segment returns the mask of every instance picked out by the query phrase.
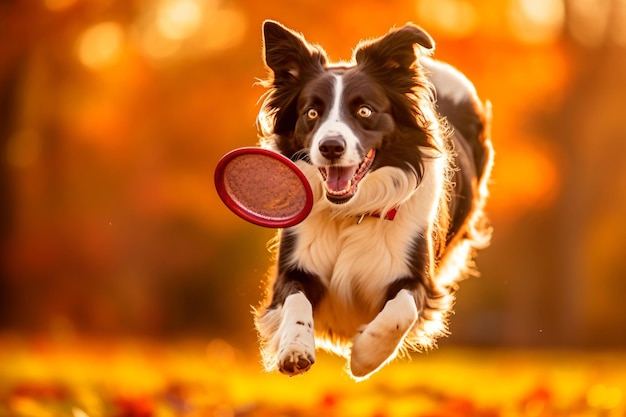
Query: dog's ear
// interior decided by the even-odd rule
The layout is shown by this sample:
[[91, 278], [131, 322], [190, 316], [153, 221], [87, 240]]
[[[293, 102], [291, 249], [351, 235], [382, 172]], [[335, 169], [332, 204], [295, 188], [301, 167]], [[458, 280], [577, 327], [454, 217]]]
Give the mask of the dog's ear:
[[271, 20], [266, 20], [263, 24], [264, 50], [265, 63], [274, 74], [275, 81], [281, 80], [288, 83], [300, 80], [305, 72], [309, 70], [322, 67], [326, 61], [325, 53], [319, 48], [315, 48], [309, 45], [301, 35], [288, 29], [279, 23]]
[[362, 65], [370, 63], [375, 63], [386, 70], [407, 69], [413, 65], [417, 58], [415, 49], [416, 45], [426, 51], [430, 51], [434, 49], [434, 41], [427, 32], [412, 23], [409, 23], [398, 29], [393, 29], [386, 35], [380, 38], [360, 43], [355, 52], [354, 56], [357, 63]]

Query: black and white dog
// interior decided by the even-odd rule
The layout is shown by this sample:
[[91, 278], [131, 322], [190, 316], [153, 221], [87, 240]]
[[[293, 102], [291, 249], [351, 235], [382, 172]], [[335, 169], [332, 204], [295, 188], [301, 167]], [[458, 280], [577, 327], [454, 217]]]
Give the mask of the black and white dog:
[[491, 235], [483, 213], [493, 156], [488, 127], [490, 108], [482, 106], [470, 81], [450, 66], [426, 57], [435, 45], [427, 32], [412, 24], [395, 29], [378, 39], [361, 42], [354, 51], [352, 62], [332, 64], [321, 47], [307, 43], [302, 36], [271, 20], [263, 25], [265, 61], [270, 77], [262, 83], [268, 88], [258, 119], [262, 146], [279, 152], [297, 162], [312, 185], [315, 201], [311, 214], [299, 225], [279, 231], [276, 242], [277, 264], [272, 272], [265, 302], [255, 313], [265, 368], [293, 375], [306, 372], [314, 362], [316, 345], [349, 358], [349, 371], [356, 380], [366, 378], [408, 348], [418, 350], [433, 346], [436, 338], [445, 334], [458, 282], [470, 273], [475, 249], [487, 246]]

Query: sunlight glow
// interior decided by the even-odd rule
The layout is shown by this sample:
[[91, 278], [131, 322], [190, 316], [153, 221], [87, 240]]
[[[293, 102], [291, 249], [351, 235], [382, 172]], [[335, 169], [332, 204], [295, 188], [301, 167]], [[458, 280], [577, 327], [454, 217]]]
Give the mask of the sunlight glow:
[[147, 9], [132, 28], [133, 37], [147, 56], [155, 60], [165, 60], [183, 56], [219, 52], [237, 45], [241, 42], [246, 31], [247, 24], [245, 16], [240, 10], [220, 7], [216, 0], [163, 0], [153, 7]]
[[113, 22], [104, 22], [94, 25], [88, 29], [80, 36], [77, 47], [77, 52], [81, 63], [90, 68], [95, 69], [100, 69], [115, 63], [121, 54], [124, 38], [123, 30], [120, 24]]
[[418, 0], [416, 9], [419, 19], [427, 21], [438, 30], [451, 37], [461, 38], [471, 35], [475, 30], [478, 24], [478, 15], [474, 5], [466, 0]]
[[157, 26], [162, 34], [167, 38], [177, 40], [184, 39], [190, 37], [199, 29], [203, 19], [203, 10], [197, 0], [167, 0], [162, 2], [158, 8], [157, 15]]
[[515, 0], [511, 6], [509, 13], [509, 23], [514, 36], [522, 42], [535, 44], [538, 43], [548, 43], [554, 41], [560, 36], [564, 22], [565, 14], [563, 0]]

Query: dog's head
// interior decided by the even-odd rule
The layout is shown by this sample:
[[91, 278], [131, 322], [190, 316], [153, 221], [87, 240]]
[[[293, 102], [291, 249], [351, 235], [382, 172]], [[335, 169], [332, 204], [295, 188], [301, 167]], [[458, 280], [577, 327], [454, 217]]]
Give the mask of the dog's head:
[[324, 184], [326, 198], [333, 204], [347, 203], [356, 195], [361, 184], [366, 187], [368, 175], [383, 167], [395, 167], [415, 176], [418, 184], [422, 174], [422, 157], [418, 148], [436, 148], [429, 126], [432, 116], [432, 88], [423, 74], [417, 58], [420, 52], [431, 50], [434, 44], [430, 36], [420, 28], [411, 24], [393, 30], [379, 39], [361, 42], [355, 49], [351, 63], [330, 64], [326, 54], [321, 47], [307, 43], [302, 36], [273, 21], [266, 21], [263, 25], [265, 62], [270, 71], [270, 78], [264, 84], [269, 88], [259, 118], [262, 136], [278, 151], [293, 159], [304, 159], [317, 168]]

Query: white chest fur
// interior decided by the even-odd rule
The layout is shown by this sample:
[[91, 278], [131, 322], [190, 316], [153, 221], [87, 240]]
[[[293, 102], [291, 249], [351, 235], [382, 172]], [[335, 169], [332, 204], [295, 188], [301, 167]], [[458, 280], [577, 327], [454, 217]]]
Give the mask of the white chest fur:
[[[444, 158], [434, 158], [427, 161], [424, 178], [416, 189], [415, 183], [405, 181], [405, 187], [398, 187], [396, 179], [407, 176], [401, 170], [394, 168], [383, 168], [372, 173], [363, 182], [357, 196], [345, 207], [333, 205], [324, 199], [322, 186], [315, 168], [308, 166], [300, 166], [309, 178], [313, 187], [316, 200], [313, 210], [306, 220], [294, 228], [296, 235], [296, 246], [289, 260], [291, 265], [317, 275], [327, 288], [327, 293], [315, 312], [315, 328], [325, 331], [330, 328], [336, 336], [351, 338], [360, 326], [372, 320], [383, 306], [388, 285], [400, 278], [410, 276], [410, 258], [415, 241], [436, 218], [438, 206], [444, 186]], [[357, 225], [358, 215], [394, 205], [399, 206], [397, 215], [393, 221], [367, 216]]]

